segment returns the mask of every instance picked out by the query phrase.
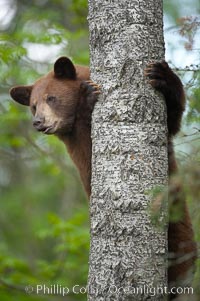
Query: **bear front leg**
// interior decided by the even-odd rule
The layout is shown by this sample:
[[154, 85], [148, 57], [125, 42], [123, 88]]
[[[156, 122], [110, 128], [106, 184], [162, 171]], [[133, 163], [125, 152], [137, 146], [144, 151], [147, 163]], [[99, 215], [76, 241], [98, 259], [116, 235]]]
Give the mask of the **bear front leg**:
[[181, 122], [182, 115], [185, 108], [185, 97], [182, 83], [178, 77], [171, 69], [165, 61], [160, 62], [154, 62], [149, 64], [145, 70], [145, 76], [148, 76], [149, 82], [155, 89], [163, 94], [166, 102], [167, 110], [167, 120], [169, 136], [175, 135], [179, 131]]
[[90, 80], [89, 81], [85, 81], [81, 82], [80, 87], [80, 96], [77, 110], [78, 114], [77, 113], [77, 118], [84, 121], [88, 124], [91, 124], [91, 117], [95, 104], [96, 103], [98, 99], [98, 95], [101, 93], [100, 90], [100, 86]]

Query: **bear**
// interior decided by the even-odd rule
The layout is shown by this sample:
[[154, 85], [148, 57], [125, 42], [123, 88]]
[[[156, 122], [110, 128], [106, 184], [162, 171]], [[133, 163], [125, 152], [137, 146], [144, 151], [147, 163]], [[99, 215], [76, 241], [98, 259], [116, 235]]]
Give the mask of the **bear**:
[[[91, 157], [92, 153], [91, 130], [91, 118], [94, 106], [97, 101], [100, 90], [99, 86], [90, 80], [90, 72], [89, 67], [74, 65], [72, 61], [66, 57], [59, 57], [54, 64], [54, 69], [46, 75], [38, 79], [33, 85], [23, 86], [15, 86], [10, 91], [11, 97], [17, 102], [23, 105], [29, 106], [33, 115], [33, 125], [36, 130], [48, 135], [53, 134], [57, 136], [60, 140], [64, 142], [72, 159], [77, 167], [85, 190], [89, 199], [91, 191], [90, 183], [91, 181]], [[168, 269], [168, 282], [170, 287], [178, 285], [179, 281], [183, 281], [187, 279], [188, 272], [193, 269], [196, 256], [196, 246], [192, 226], [185, 199], [177, 192], [182, 188], [176, 185], [170, 192], [173, 200], [172, 204], [179, 204], [182, 211], [181, 219], [177, 221], [169, 221], [168, 232], [168, 248], [170, 261]], [[185, 108], [185, 96], [183, 86], [178, 76], [174, 73], [166, 61], [149, 63], [145, 70], [145, 75], [152, 87], [163, 94], [166, 103], [167, 111], [168, 141], [168, 151], [169, 173], [170, 178], [177, 170], [177, 166], [175, 158], [173, 143], [173, 138], [178, 132], [180, 128], [182, 115]], [[174, 299], [175, 294], [169, 298]]]

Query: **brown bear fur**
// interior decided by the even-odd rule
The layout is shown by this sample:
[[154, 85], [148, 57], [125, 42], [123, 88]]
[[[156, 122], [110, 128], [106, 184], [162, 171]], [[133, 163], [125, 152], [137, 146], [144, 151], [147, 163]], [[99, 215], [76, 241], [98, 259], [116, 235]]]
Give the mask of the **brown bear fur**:
[[[76, 165], [78, 169], [84, 186], [88, 196], [90, 196], [91, 166], [91, 115], [97, 99], [98, 86], [88, 81], [90, 77], [90, 72], [88, 67], [74, 65], [67, 57], [61, 57], [54, 63], [54, 70], [38, 80], [32, 86], [18, 86], [11, 89], [10, 93], [13, 99], [21, 104], [30, 106], [33, 116], [33, 124], [36, 129], [46, 134], [55, 134], [66, 144], [69, 154]], [[173, 198], [172, 204], [181, 204], [182, 216], [181, 220], [174, 222], [169, 222], [168, 239], [168, 247], [171, 260], [168, 272], [169, 284], [171, 286], [179, 284], [179, 280], [185, 280], [187, 274], [193, 267], [196, 256], [196, 246], [194, 242], [192, 227], [185, 200], [177, 194], [180, 187], [172, 184], [172, 188], [170, 193]], [[177, 170], [172, 141], [172, 136], [179, 131], [183, 112], [185, 107], [185, 98], [182, 83], [169, 67], [165, 61], [158, 63], [150, 63], [146, 69], [145, 73], [150, 83], [153, 87], [164, 95], [167, 107], [167, 118], [169, 137], [168, 157], [169, 161], [169, 175], [174, 174]]]

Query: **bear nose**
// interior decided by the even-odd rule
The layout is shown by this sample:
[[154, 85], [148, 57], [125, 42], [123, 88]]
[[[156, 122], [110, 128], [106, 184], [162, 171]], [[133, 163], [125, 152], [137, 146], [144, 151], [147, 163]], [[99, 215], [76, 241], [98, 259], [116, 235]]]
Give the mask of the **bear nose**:
[[45, 120], [45, 118], [40, 116], [36, 116], [35, 118], [34, 116], [33, 122], [33, 126], [38, 129], [39, 128], [44, 124]]

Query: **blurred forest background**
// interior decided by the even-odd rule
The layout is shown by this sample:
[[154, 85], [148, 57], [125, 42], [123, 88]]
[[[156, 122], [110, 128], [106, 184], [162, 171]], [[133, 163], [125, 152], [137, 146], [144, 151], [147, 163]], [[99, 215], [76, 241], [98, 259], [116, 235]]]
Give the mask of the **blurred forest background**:
[[[51, 69], [54, 61], [60, 55], [68, 55], [75, 63], [89, 65], [89, 55], [87, 15], [87, 0], [36, 0], [32, 1], [20, 0], [0, 0], [0, 118], [1, 122], [0, 133], [0, 289], [0, 297], [1, 301], [52, 300], [62, 300], [62, 296], [26, 294], [24, 287], [31, 284], [34, 288], [37, 284], [53, 285], [58, 284], [71, 288], [75, 285], [86, 286], [87, 280], [89, 248], [89, 225], [88, 204], [77, 173], [67, 154], [64, 145], [54, 137], [43, 135], [34, 131], [31, 124], [30, 114], [26, 107], [22, 107], [11, 100], [8, 92], [11, 86], [18, 84], [29, 84]], [[177, 71], [182, 78], [187, 92], [187, 109], [184, 117], [183, 130], [175, 142], [180, 168], [179, 181], [183, 182], [194, 224], [196, 238], [200, 242], [200, 96], [200, 43], [199, 39], [200, 27], [200, 7], [199, 0], [164, 0], [166, 53], [166, 59], [170, 62], [172, 67], [178, 67]], [[66, 295], [64, 300], [86, 300], [86, 294], [79, 293]], [[194, 284], [199, 289], [200, 263], [198, 267]]]

